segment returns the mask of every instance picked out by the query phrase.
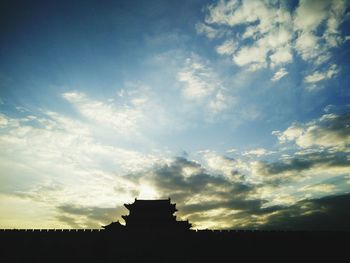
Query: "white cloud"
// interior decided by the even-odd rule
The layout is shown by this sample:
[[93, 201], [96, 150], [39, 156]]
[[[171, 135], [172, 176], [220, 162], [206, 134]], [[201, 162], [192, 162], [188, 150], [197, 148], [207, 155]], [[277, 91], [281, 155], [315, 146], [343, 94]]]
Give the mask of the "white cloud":
[[203, 151], [205, 152], [201, 152], [208, 169], [212, 171], [217, 172], [223, 175], [230, 180], [235, 181], [242, 181], [243, 179], [241, 172], [246, 171], [247, 167], [245, 163], [243, 161], [230, 158], [216, 153], [217, 152], [209, 151]]
[[222, 30], [219, 30], [212, 27], [204, 23], [197, 23], [195, 27], [198, 34], [202, 34], [211, 39], [215, 38], [216, 37], [222, 36], [223, 32]]
[[[27, 225], [37, 225], [37, 214], [29, 213], [30, 209], [40, 207], [38, 213], [42, 214], [42, 226], [53, 227], [62, 227], [64, 223], [54, 220], [56, 206], [67, 204], [77, 204], [83, 206], [113, 207], [117, 204], [135, 197], [141, 188], [123, 176], [126, 174], [138, 172], [150, 168], [156, 163], [166, 160], [166, 156], [160, 156], [153, 153], [144, 153], [116, 144], [112, 141], [108, 141], [108, 144], [103, 143], [104, 139], [92, 123], [65, 116], [56, 112], [42, 112], [38, 115], [28, 115], [24, 117], [16, 118], [1, 114], [1, 120], [6, 119], [0, 127], [0, 147], [2, 151], [0, 157], [0, 169], [3, 173], [0, 178], [0, 190], [1, 200], [5, 200], [3, 196], [17, 196], [10, 200], [20, 208], [22, 203], [27, 203], [26, 208], [21, 212], [12, 210], [12, 218], [24, 214], [29, 215], [26, 219]], [[72, 99], [81, 99], [79, 94], [65, 94]], [[13, 224], [4, 219], [0, 222], [4, 227]], [[18, 228], [24, 224], [22, 219], [16, 223]], [[104, 127], [104, 132], [109, 131]]]
[[319, 45], [320, 38], [315, 35], [311, 32], [302, 32], [298, 37], [295, 43], [295, 45], [296, 51], [300, 54], [302, 58], [306, 61], [313, 59], [320, 55], [322, 53], [320, 43]]
[[288, 74], [288, 73], [285, 68], [282, 68], [280, 69], [276, 72], [275, 73], [271, 80], [273, 81], [277, 81], [279, 80]]
[[215, 83], [216, 77], [210, 68], [208, 68], [204, 61], [196, 56], [186, 59], [185, 66], [182, 70], [178, 72], [177, 77], [178, 81], [182, 82], [186, 85], [183, 86], [182, 93], [185, 98], [191, 100], [198, 100], [208, 96], [217, 89], [217, 85], [220, 85], [220, 83]]
[[253, 0], [245, 1], [237, 1], [233, 0], [225, 1], [221, 0], [208, 6], [205, 21], [207, 25], [215, 25], [217, 29], [224, 28], [233, 30], [239, 26], [244, 31], [241, 33], [236, 33], [233, 38], [231, 33], [226, 35], [230, 36], [220, 45], [216, 47], [217, 52], [222, 55], [232, 56], [234, 63], [241, 67], [247, 67], [252, 71], [268, 67], [272, 68], [282, 64], [292, 63], [293, 59], [293, 53], [300, 55], [303, 60], [315, 65], [321, 65], [327, 62], [331, 57], [331, 49], [338, 46], [343, 43], [346, 38], [342, 36], [339, 28], [345, 18], [345, 11], [348, 4], [346, 0], [333, 1], [321, 0], [300, 1], [296, 9], [292, 11], [289, 6], [284, 2], [270, 0], [266, 1], [257, 1]]
[[329, 79], [333, 77], [338, 74], [340, 70], [339, 69], [337, 65], [333, 64], [328, 68], [328, 70], [322, 72], [318, 71], [316, 71], [309, 75], [304, 78], [306, 79], [304, 79], [306, 83], [314, 83], [318, 82], [322, 80]]
[[323, 0], [301, 0], [295, 12], [294, 17], [294, 24], [295, 28], [300, 30], [307, 31], [315, 31], [321, 23], [323, 21], [327, 18], [328, 12], [327, 8], [329, 7], [331, 1]]
[[[293, 22], [294, 20], [294, 28], [298, 35], [295, 48], [304, 60], [311, 60], [317, 65], [322, 64], [331, 58], [330, 49], [339, 46], [343, 40], [341, 35], [338, 29], [344, 18], [344, 11], [346, 8], [346, 1], [325, 1], [327, 0], [318, 1], [312, 0], [314, 1], [300, 1], [299, 5], [295, 12]], [[321, 29], [323, 23], [326, 23], [326, 27]]]
[[8, 124], [8, 120], [5, 115], [0, 114], [0, 126], [5, 126]]
[[267, 150], [263, 148], [258, 148], [256, 149], [255, 149], [243, 152], [243, 155], [246, 156], [255, 156], [259, 157], [271, 154], [272, 152]]
[[234, 104], [237, 100], [237, 99], [229, 95], [225, 95], [222, 91], [218, 91], [215, 96], [214, 98], [209, 101], [209, 107], [212, 111], [214, 114], [219, 113], [225, 110]]
[[234, 153], [238, 151], [237, 149], [234, 148], [226, 150], [226, 153]]
[[238, 50], [233, 56], [233, 61], [239, 66], [248, 66], [249, 64], [250, 69], [254, 71], [256, 70], [267, 66], [266, 58], [268, 51], [268, 50], [265, 46], [261, 45], [257, 45], [249, 47], [244, 47]]
[[283, 132], [273, 132], [273, 134], [277, 136], [279, 141], [282, 143], [289, 142], [295, 142], [299, 147], [306, 148], [313, 146], [343, 148], [350, 143], [350, 131], [349, 133], [350, 121], [349, 114], [340, 115], [332, 114], [326, 114], [317, 119], [312, 121], [305, 124], [294, 124], [289, 127]]
[[[233, 60], [238, 66], [248, 66], [252, 70], [256, 70], [260, 68], [267, 67], [269, 63], [268, 59], [272, 53], [276, 53], [272, 58], [274, 65], [291, 61], [291, 54], [287, 49], [283, 50], [278, 49], [282, 47], [286, 48], [291, 37], [289, 22], [291, 21], [290, 15], [282, 8], [276, 8], [276, 6], [267, 4], [261, 1], [244, 1], [241, 3], [234, 1], [219, 1], [217, 5], [212, 5], [208, 7], [208, 14], [205, 21], [209, 24], [215, 24], [233, 27], [239, 25], [245, 25], [246, 29], [241, 37], [236, 35], [236, 39], [229, 40], [237, 45], [241, 40], [249, 38], [255, 41], [252, 45], [241, 46], [236, 52], [231, 48], [227, 52], [228, 40], [224, 42], [221, 46], [217, 47], [217, 53], [231, 55], [234, 51]], [[251, 23], [256, 23], [256, 26], [252, 26]]]
[[[1, 141], [4, 145], [11, 146], [10, 152], [18, 151], [19, 157], [25, 155], [29, 158], [36, 158], [39, 160], [52, 160], [59, 159], [63, 162], [67, 161], [72, 164], [83, 165], [87, 167], [91, 164], [93, 168], [101, 161], [108, 160], [106, 161], [113, 165], [117, 164], [122, 166], [127, 169], [125, 171], [136, 169], [138, 165], [148, 163], [148, 158], [144, 155], [138, 152], [104, 144], [98, 143], [94, 136], [92, 127], [77, 120], [72, 119], [53, 112], [47, 112], [47, 117], [43, 117], [37, 120], [44, 126], [40, 127], [36, 127], [21, 121], [17, 127], [9, 127], [10, 132], [1, 136]], [[106, 168], [110, 167], [108, 163], [104, 163]], [[22, 150], [23, 155], [19, 154]], [[35, 156], [31, 155], [35, 152]]]
[[278, 140], [282, 143], [289, 141], [294, 140], [300, 136], [301, 136], [304, 130], [296, 124], [292, 124], [291, 126], [287, 128], [284, 132], [274, 131], [272, 133], [273, 135], [277, 135], [278, 136]]
[[99, 101], [93, 100], [88, 98], [85, 94], [77, 92], [70, 92], [62, 94], [64, 98], [75, 106], [80, 113], [85, 117], [93, 121], [97, 122], [101, 124], [107, 124], [111, 126], [116, 129], [120, 133], [124, 134], [135, 133], [137, 130], [137, 124], [143, 116], [143, 112], [136, 108], [125, 105], [114, 105], [111, 103], [106, 103]]
[[289, 48], [278, 48], [270, 57], [271, 63], [271, 67], [275, 67], [277, 65], [284, 63], [288, 63], [292, 62], [292, 56], [291, 49]]
[[329, 105], [325, 106], [324, 110], [323, 108], [324, 112], [328, 113], [332, 111], [335, 107], [335, 106], [331, 104], [327, 104]]
[[169, 130], [169, 127], [175, 127], [175, 129], [182, 129], [185, 125], [186, 120], [181, 119], [175, 116], [170, 117], [171, 112], [167, 109], [169, 105], [159, 97], [153, 89], [140, 83], [126, 83], [124, 88], [119, 91], [114, 98], [96, 100], [83, 93], [74, 91], [65, 93], [61, 96], [66, 100], [78, 111], [87, 123], [95, 127], [95, 129], [109, 135], [113, 141], [117, 140], [127, 142], [154, 143], [148, 139], [151, 136], [163, 134]]
[[336, 188], [336, 186], [331, 184], [317, 184], [315, 185], [308, 185], [303, 187], [298, 191], [309, 193], [320, 192], [329, 193], [333, 192]]
[[216, 48], [217, 53], [221, 55], [230, 55], [234, 53], [237, 49], [238, 47], [234, 40], [226, 40], [225, 42], [218, 46]]
[[183, 84], [181, 88], [182, 96], [187, 100], [196, 102], [197, 104], [201, 104], [209, 109], [212, 114], [216, 114], [223, 111], [231, 106], [236, 102], [236, 98], [228, 94], [227, 89], [223, 85], [219, 77], [209, 64], [197, 55], [193, 55], [186, 59], [184, 67], [177, 73], [177, 80]]
[[220, 1], [215, 5], [210, 5], [208, 8], [209, 13], [205, 20], [209, 24], [219, 24], [231, 26], [234, 26], [242, 24], [250, 24], [255, 22], [259, 22], [258, 27], [261, 33], [265, 33], [269, 28], [271, 23], [268, 21], [273, 21], [274, 17], [279, 21], [284, 16], [276, 13], [270, 12], [269, 8], [264, 2], [260, 1], [243, 1], [241, 5], [239, 1]]

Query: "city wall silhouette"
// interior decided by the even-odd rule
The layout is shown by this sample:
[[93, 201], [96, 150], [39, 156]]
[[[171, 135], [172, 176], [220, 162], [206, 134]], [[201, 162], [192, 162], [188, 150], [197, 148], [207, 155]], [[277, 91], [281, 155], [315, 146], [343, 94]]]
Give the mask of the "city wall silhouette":
[[2, 258], [7, 258], [9, 262], [219, 262], [230, 259], [233, 263], [236, 259], [253, 260], [296, 260], [300, 261], [300, 257], [311, 260], [318, 258], [328, 259], [333, 262], [337, 258], [348, 253], [349, 233], [343, 232], [318, 232], [296, 231], [255, 231], [233, 230], [229, 231], [209, 230], [178, 232], [126, 231], [112, 231], [97, 229], [24, 229], [22, 230], [0, 230], [0, 241]]
[[130, 211], [126, 219], [126, 226], [120, 225], [118, 221], [105, 226], [101, 229], [0, 229], [0, 258], [7, 260], [2, 262], [155, 262], [234, 262], [239, 260], [250, 261], [264, 260], [281, 262], [293, 260], [297, 262], [309, 260], [313, 262], [318, 258], [332, 262], [338, 262], [343, 256], [348, 257], [349, 232], [288, 231], [229, 230], [191, 230], [189, 221], [177, 221], [174, 214], [177, 210], [176, 205], [171, 203], [170, 198], [161, 200], [137, 200], [132, 204], [125, 205]]

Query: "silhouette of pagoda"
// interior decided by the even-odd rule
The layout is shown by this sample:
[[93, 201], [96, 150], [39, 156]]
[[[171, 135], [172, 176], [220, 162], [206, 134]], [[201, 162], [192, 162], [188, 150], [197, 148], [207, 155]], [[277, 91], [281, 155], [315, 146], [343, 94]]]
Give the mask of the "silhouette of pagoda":
[[129, 215], [122, 216], [126, 223], [126, 228], [117, 221], [102, 227], [108, 230], [117, 230], [121, 229], [141, 231], [158, 231], [165, 232], [180, 231], [189, 230], [192, 225], [187, 221], [177, 221], [174, 214], [177, 210], [176, 205], [171, 203], [170, 198], [166, 199], [154, 200], [145, 200], [135, 199], [134, 203], [130, 204], [123, 204], [129, 211]]

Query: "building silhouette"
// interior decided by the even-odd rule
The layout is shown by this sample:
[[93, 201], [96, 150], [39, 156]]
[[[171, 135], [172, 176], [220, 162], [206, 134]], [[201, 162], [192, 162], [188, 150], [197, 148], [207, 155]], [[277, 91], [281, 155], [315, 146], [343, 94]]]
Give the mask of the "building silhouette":
[[171, 203], [170, 199], [156, 200], [136, 200], [131, 204], [124, 204], [129, 211], [128, 215], [123, 216], [127, 225], [122, 225], [117, 221], [105, 226], [101, 229], [0, 229], [1, 262], [48, 262], [52, 263], [73, 262], [95, 263], [134, 262], [165, 262], [169, 263], [188, 262], [194, 263], [231, 262], [242, 261], [246, 262], [265, 261], [279, 262], [285, 259], [294, 262], [306, 261], [315, 262], [317, 257], [322, 257], [322, 261], [337, 262], [343, 262], [344, 258], [348, 258], [348, 245], [350, 241], [350, 232], [274, 231], [238, 230], [191, 230], [191, 224], [187, 221], [176, 221], [176, 205]]
[[176, 204], [172, 204], [170, 198], [166, 199], [154, 200], [145, 200], [135, 199], [134, 203], [130, 204], [123, 205], [129, 210], [129, 214], [122, 216], [126, 223], [125, 227], [118, 221], [102, 227], [107, 230], [111, 230], [116, 231], [120, 230], [137, 231], [167, 232], [180, 231], [186, 231], [190, 229], [192, 225], [187, 221], [177, 221], [175, 214], [177, 210], [176, 208]]

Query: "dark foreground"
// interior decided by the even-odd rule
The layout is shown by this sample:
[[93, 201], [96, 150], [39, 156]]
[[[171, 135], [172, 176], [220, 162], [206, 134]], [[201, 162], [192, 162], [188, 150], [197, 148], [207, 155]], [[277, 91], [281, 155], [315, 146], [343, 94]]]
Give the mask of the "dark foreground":
[[233, 262], [257, 260], [266, 260], [278, 262], [283, 262], [287, 261], [304, 262], [320, 259], [332, 262], [339, 262], [348, 259], [350, 233], [332, 232], [285, 232], [251, 231], [193, 231], [174, 233], [155, 233], [122, 231], [118, 232], [81, 230], [81, 231], [66, 230], [52, 231], [42, 230], [35, 231], [13, 230], [0, 231], [1, 262], [177, 262], [181, 263], [192, 262]]

